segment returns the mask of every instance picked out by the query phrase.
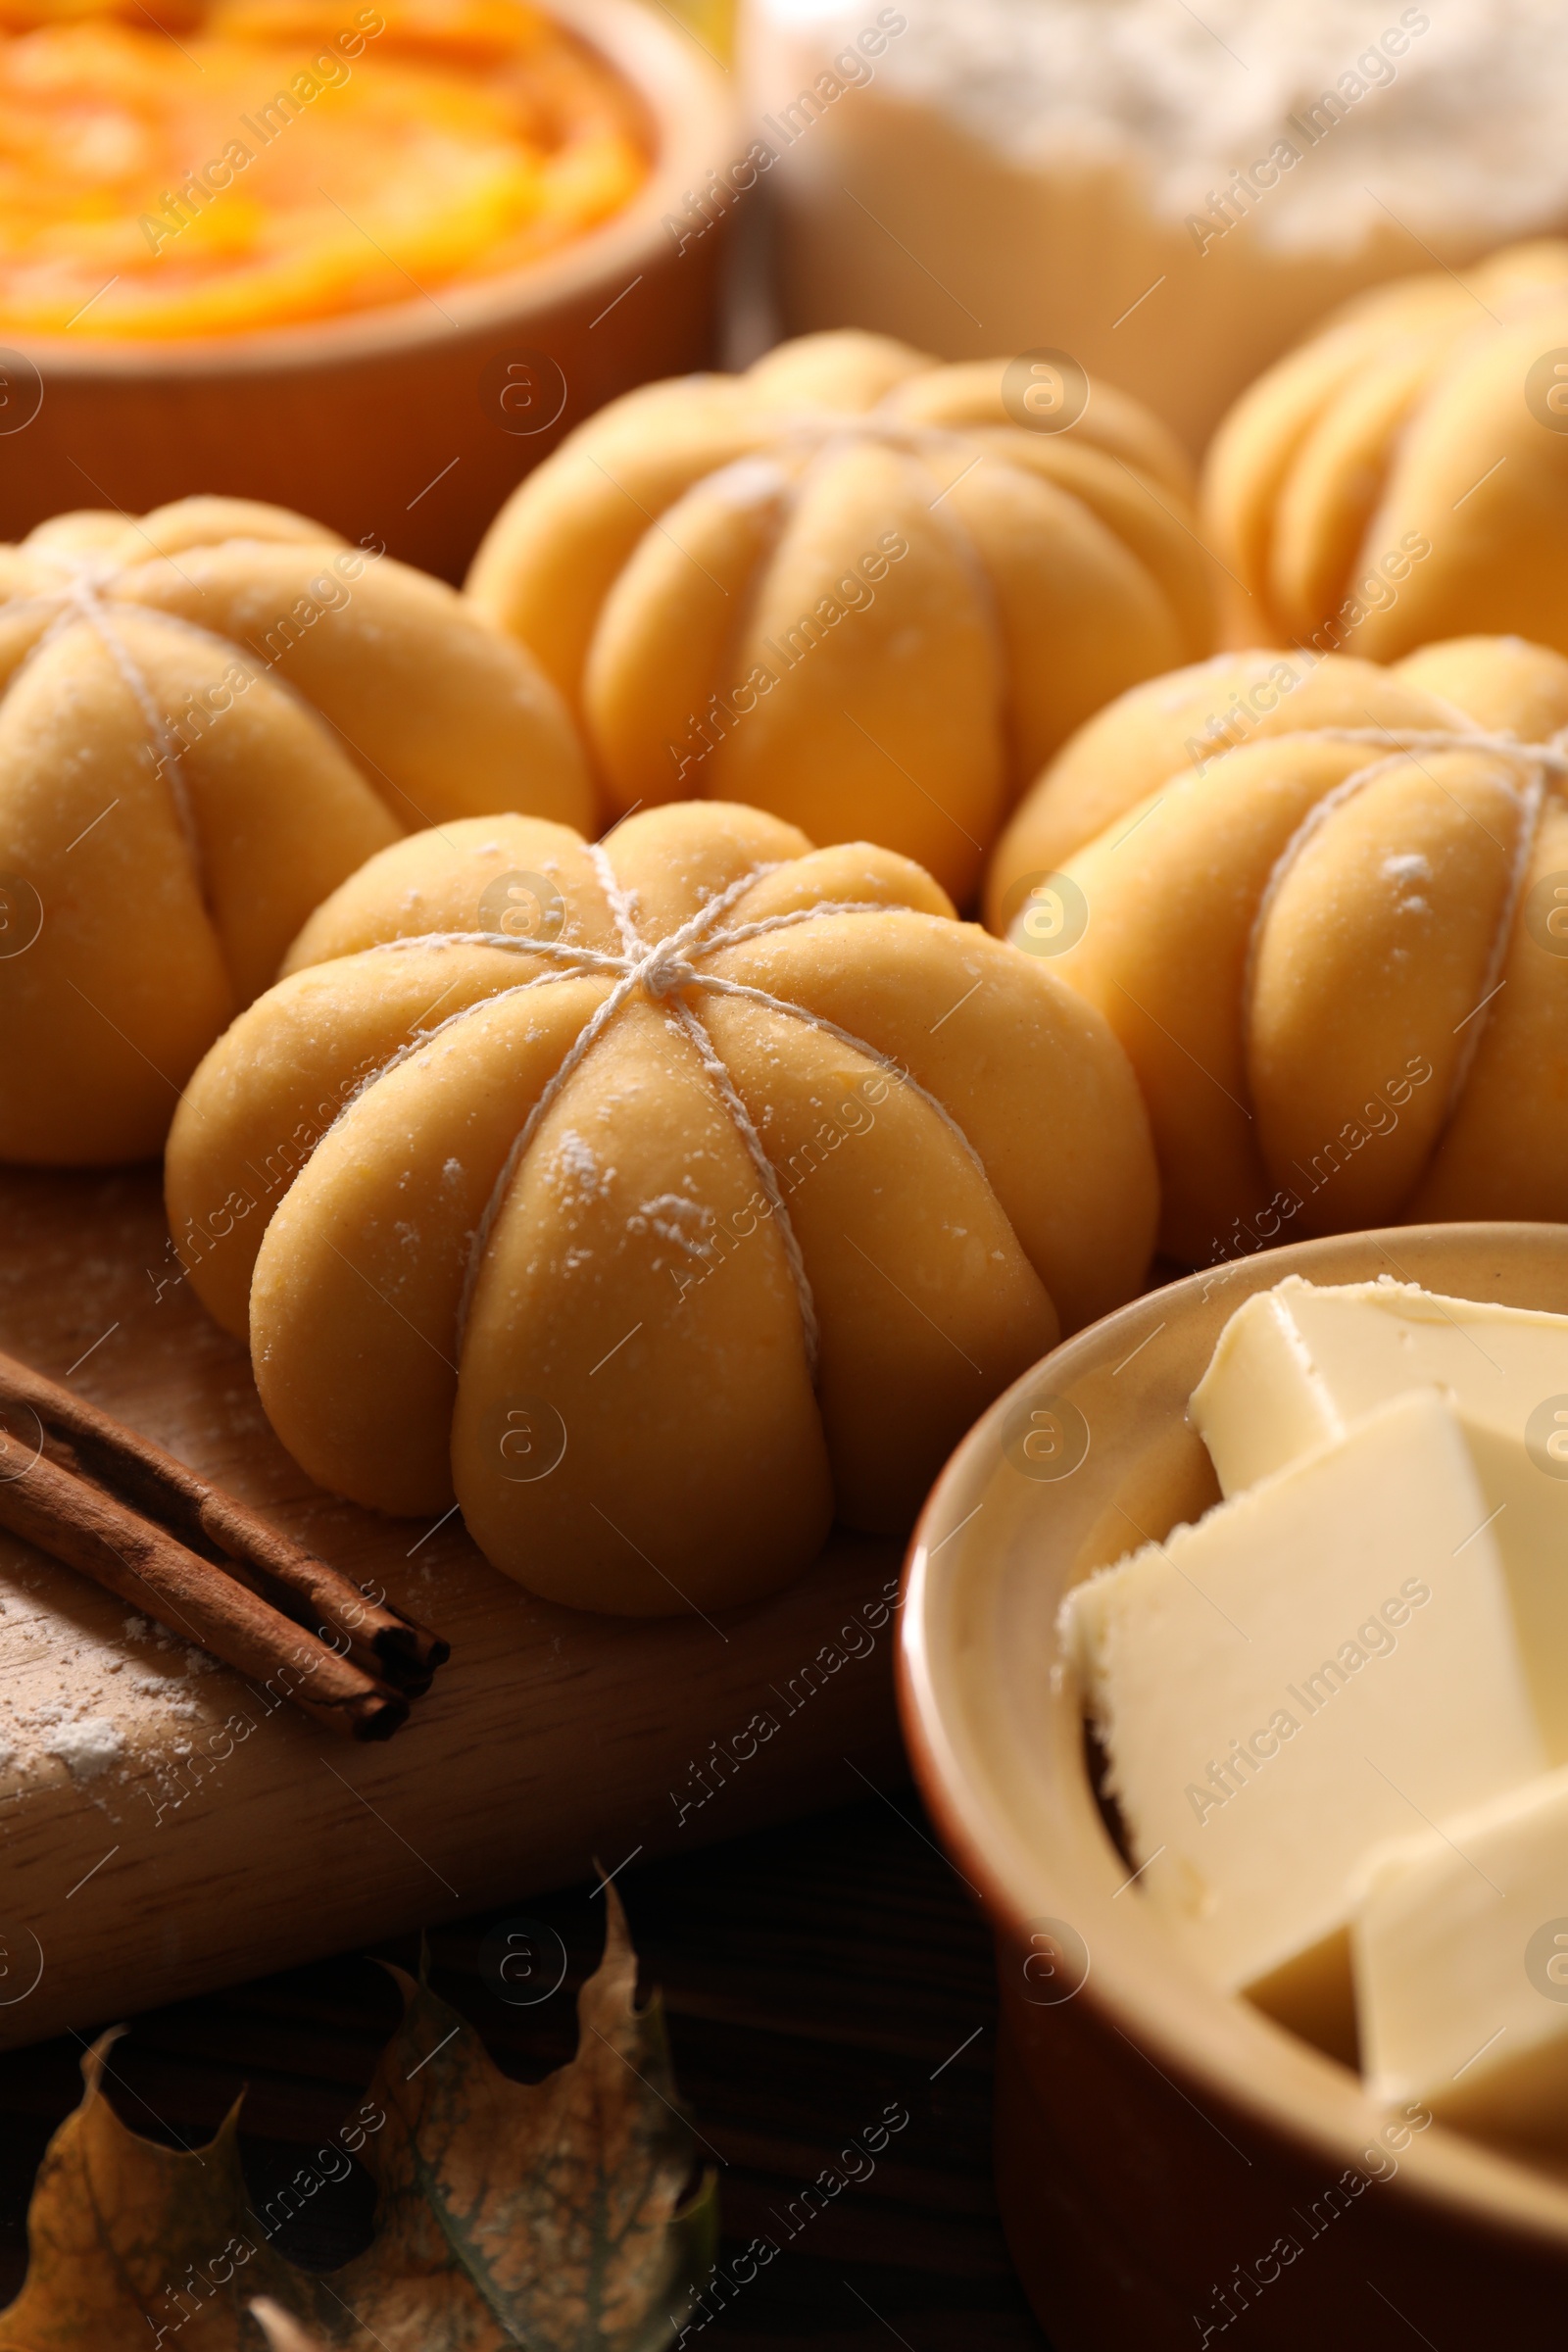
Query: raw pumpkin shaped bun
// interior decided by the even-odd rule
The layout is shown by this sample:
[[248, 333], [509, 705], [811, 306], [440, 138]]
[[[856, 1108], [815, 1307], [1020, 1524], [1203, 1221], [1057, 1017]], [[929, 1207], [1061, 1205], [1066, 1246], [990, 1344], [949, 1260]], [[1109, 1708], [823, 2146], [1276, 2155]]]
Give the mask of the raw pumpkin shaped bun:
[[787, 342], [740, 376], [701, 375], [651, 385], [612, 404], [577, 429], [515, 492], [486, 536], [466, 584], [476, 606], [532, 650], [580, 719], [607, 795], [617, 811], [701, 795], [766, 808], [823, 843], [870, 837], [920, 860], [961, 905], [972, 896], [987, 850], [1015, 793], [1082, 720], [1133, 682], [1210, 650], [1209, 564], [1193, 532], [1187, 462], [1167, 430], [1127, 396], [1098, 382], [1070, 430], [1026, 429], [1008, 409], [1003, 360], [947, 367], [881, 336], [838, 331]]
[[[1389, 670], [1349, 658], [1265, 652], [1229, 657], [1134, 690], [1070, 743], [1017, 817], [992, 874], [990, 914], [1102, 1011], [1134, 1061], [1151, 1114], [1164, 1194], [1163, 1249], [1200, 1264], [1269, 1240], [1427, 1219], [1568, 1219], [1568, 759], [1554, 741], [1568, 726], [1568, 660], [1514, 638], [1473, 638], [1433, 645]], [[1073, 924], [1042, 922], [1035, 905], [1074, 909]], [[1480, 733], [1481, 747], [1445, 746]]]
[[1293, 641], [1387, 662], [1421, 645], [1460, 634], [1516, 632], [1568, 653], [1568, 569], [1561, 557], [1568, 513], [1568, 242], [1545, 240], [1506, 249], [1468, 272], [1432, 271], [1358, 296], [1243, 394], [1219, 429], [1204, 466], [1204, 529], [1233, 581], [1225, 635], [1244, 647]]
[[522, 650], [486, 626], [451, 588], [281, 510], [228, 499], [190, 498], [134, 521], [117, 514], [65, 514], [0, 552], [0, 1159], [88, 1165], [144, 1156], [160, 1149], [184, 1079], [236, 1011], [268, 985], [306, 915], [367, 858], [414, 828], [488, 810], [521, 808], [578, 825], [592, 822], [593, 801], [582, 757], [559, 698]]
[[1036, 963], [955, 915], [942, 890], [907, 858], [859, 843], [821, 851], [773, 816], [721, 803], [645, 811], [593, 850], [570, 830], [517, 817], [453, 824], [381, 852], [311, 918], [278, 984], [241, 1015], [197, 1070], [170, 1135], [170, 1223], [200, 1296], [224, 1325], [248, 1336], [264, 1407], [294, 1457], [321, 1484], [387, 1512], [437, 1514], [456, 1499], [490, 1561], [547, 1597], [591, 1609], [654, 1615], [744, 1603], [805, 1570], [836, 1518], [858, 1530], [904, 1530], [950, 1448], [987, 1401], [1069, 1330], [1131, 1295], [1146, 1268], [1157, 1207], [1152, 1156], [1135, 1079], [1103, 1017]]

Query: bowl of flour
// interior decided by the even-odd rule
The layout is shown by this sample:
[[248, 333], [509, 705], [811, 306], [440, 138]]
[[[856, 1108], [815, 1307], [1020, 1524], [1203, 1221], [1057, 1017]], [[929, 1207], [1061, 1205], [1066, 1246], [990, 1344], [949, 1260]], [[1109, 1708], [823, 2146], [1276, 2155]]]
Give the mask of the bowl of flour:
[[1318, 0], [1310, 11], [1247, 0], [749, 0], [742, 38], [753, 140], [750, 170], [770, 194], [786, 331], [851, 324], [877, 328], [953, 359], [1051, 349], [1149, 401], [1197, 452], [1236, 394], [1329, 309], [1364, 286], [1428, 268], [1459, 268], [1499, 243], [1556, 228], [1568, 220], [1568, 20], [1551, 0], [1445, 0], [1441, 9], [1389, 0]]

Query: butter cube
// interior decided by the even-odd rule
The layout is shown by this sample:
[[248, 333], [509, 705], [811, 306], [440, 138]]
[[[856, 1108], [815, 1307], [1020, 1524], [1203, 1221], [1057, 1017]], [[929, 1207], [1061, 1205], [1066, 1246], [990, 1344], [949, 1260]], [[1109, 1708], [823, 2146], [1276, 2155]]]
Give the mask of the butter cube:
[[1533, 1417], [1544, 1404], [1562, 1407], [1531, 1433], [1558, 1481], [1568, 1488], [1568, 1316], [1446, 1297], [1392, 1280], [1319, 1287], [1294, 1275], [1248, 1299], [1227, 1322], [1189, 1408], [1226, 1495], [1237, 1492], [1344, 1431], [1350, 1421], [1396, 1394], [1421, 1385], [1447, 1389], [1471, 1418], [1522, 1444]]
[[1457, 1411], [1436, 1390], [1424, 1388], [1384, 1402], [1330, 1443], [1068, 1593], [1060, 1626], [1088, 1711], [1108, 1755], [1110, 1784], [1142, 1887], [1215, 1980], [1310, 2028], [1313, 2005], [1347, 1981], [1346, 1941], [1357, 1871], [1372, 1848], [1537, 1778], [1545, 1759], [1516, 1648], [1498, 1542]]
[[1390, 1396], [1420, 1386], [1445, 1390], [1461, 1409], [1488, 1511], [1494, 1519], [1521, 1650], [1550, 1764], [1568, 1762], [1568, 1317], [1440, 1296], [1391, 1281], [1322, 1288], [1293, 1276], [1248, 1300], [1228, 1322], [1190, 1405], [1192, 1419], [1212, 1456], [1223, 1494], [1231, 1495], [1343, 1433], [1354, 1419]]
[[1417, 1838], [1380, 1850], [1370, 1858], [1350, 1936], [1363, 2058], [1374, 2095], [1390, 2101], [1421, 2099], [1442, 2119], [1485, 2137], [1568, 2153], [1568, 1771], [1558, 1771]]

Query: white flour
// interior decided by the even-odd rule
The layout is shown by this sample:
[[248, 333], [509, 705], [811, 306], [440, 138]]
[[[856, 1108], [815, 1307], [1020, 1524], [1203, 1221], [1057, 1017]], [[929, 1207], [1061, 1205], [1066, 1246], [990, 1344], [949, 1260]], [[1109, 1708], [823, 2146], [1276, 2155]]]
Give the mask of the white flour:
[[[1179, 222], [1283, 140], [1312, 158], [1310, 171], [1285, 172], [1258, 210], [1258, 235], [1280, 250], [1348, 247], [1385, 219], [1378, 196], [1417, 228], [1490, 244], [1568, 213], [1568, 15], [1555, 0], [1435, 0], [1428, 8], [1382, 0], [1200, 0], [1196, 12], [1177, 0], [899, 0], [908, 25], [875, 62], [880, 94], [937, 111], [1013, 163], [1055, 171], [1101, 164], [1132, 172], [1155, 216]], [[760, 0], [758, 15], [824, 59], [849, 42], [876, 12], [838, 0]], [[1345, 110], [1315, 145], [1290, 126], [1330, 92]]]
[[93, 1779], [122, 1757], [124, 1749], [123, 1736], [113, 1721], [103, 1716], [59, 1723], [42, 1741], [46, 1751], [64, 1762], [75, 1780]]

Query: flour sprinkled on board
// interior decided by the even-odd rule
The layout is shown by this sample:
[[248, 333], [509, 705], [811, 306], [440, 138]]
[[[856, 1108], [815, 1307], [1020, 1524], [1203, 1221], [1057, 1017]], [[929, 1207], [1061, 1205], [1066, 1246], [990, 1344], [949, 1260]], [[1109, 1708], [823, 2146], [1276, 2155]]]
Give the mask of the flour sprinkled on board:
[[58, 1725], [46, 1736], [43, 1744], [47, 1752], [66, 1764], [74, 1779], [83, 1781], [94, 1780], [124, 1754], [124, 1738], [116, 1724], [106, 1717], [90, 1717]]

